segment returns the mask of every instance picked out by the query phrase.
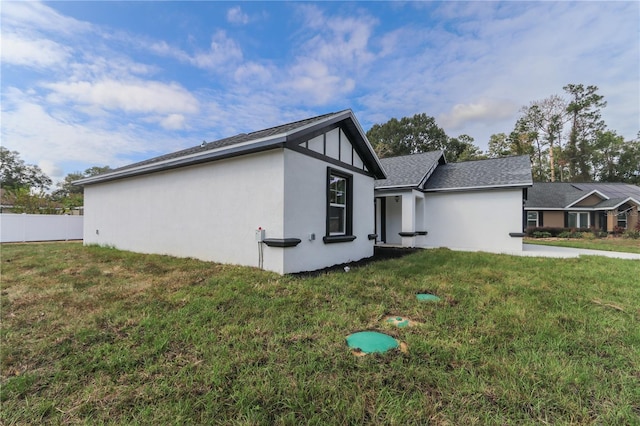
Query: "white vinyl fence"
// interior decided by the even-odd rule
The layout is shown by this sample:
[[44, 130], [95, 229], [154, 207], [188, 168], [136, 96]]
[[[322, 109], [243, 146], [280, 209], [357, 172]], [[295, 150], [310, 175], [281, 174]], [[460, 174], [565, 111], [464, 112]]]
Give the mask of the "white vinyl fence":
[[0, 216], [0, 242], [54, 241], [73, 240], [83, 239], [83, 216], [59, 215], [29, 214], [12, 214], [2, 213]]

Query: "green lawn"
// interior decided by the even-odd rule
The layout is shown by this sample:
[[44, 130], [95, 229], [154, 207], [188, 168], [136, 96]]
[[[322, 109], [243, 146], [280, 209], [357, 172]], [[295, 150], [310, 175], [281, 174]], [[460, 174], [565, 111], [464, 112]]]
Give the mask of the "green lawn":
[[530, 244], [548, 245], [566, 247], [573, 247], [577, 248], [634, 253], [640, 253], [640, 239], [628, 239], [620, 237], [615, 238], [610, 238], [594, 239], [590, 240], [586, 239], [574, 239], [556, 238], [546, 239], [526, 238], [523, 242]]
[[[2, 245], [1, 338], [1, 397], [0, 424], [80, 423], [87, 424], [222, 424], [226, 425], [427, 424], [450, 425], [519, 424], [640, 424], [640, 267], [637, 261], [589, 257], [574, 259], [545, 259], [433, 250], [312, 278], [284, 277], [255, 269], [160, 256], [142, 255], [73, 243]], [[360, 330], [381, 330], [408, 344], [408, 351], [355, 357], [346, 346], [345, 336]], [[384, 322], [386, 315], [402, 315], [423, 324], [409, 328], [393, 328]], [[442, 302], [418, 302], [414, 295], [427, 290], [442, 297]]]

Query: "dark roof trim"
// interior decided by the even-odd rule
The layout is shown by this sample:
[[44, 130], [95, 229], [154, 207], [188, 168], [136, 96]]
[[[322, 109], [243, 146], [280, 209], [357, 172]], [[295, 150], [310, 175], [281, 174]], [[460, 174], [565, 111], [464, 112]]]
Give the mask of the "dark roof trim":
[[139, 167], [130, 168], [83, 179], [73, 182], [74, 185], [85, 185], [110, 181], [162, 171], [224, 159], [225, 159], [247, 154], [260, 152], [281, 147], [284, 147], [284, 138], [280, 137], [274, 140], [270, 139], [255, 143], [238, 145], [184, 157], [143, 165]]
[[455, 192], [470, 191], [490, 189], [499, 189], [522, 188], [527, 188], [533, 186], [530, 184], [519, 183], [517, 184], [491, 185], [475, 186], [470, 187], [448, 188], [424, 189], [421, 191], [426, 192]]
[[331, 164], [348, 170], [357, 173], [376, 178], [373, 174], [367, 170], [360, 168], [325, 155], [319, 153], [315, 151], [306, 148], [300, 147], [298, 144], [288, 147], [293, 151], [318, 159]]
[[289, 129], [284, 129], [285, 125], [273, 128], [283, 127], [283, 131], [279, 133], [252, 140], [251, 139], [234, 144], [177, 157], [172, 157], [156, 161], [148, 160], [136, 166], [135, 164], [100, 175], [83, 179], [73, 182], [74, 185], [86, 185], [110, 181], [198, 164], [218, 160], [284, 147], [290, 147], [290, 144], [310, 133], [320, 132], [328, 127], [334, 128], [340, 126], [351, 139], [352, 143], [362, 158], [363, 162], [374, 178], [385, 178], [386, 176], [383, 168], [352, 111], [348, 109], [337, 113], [319, 117], [317, 121]]

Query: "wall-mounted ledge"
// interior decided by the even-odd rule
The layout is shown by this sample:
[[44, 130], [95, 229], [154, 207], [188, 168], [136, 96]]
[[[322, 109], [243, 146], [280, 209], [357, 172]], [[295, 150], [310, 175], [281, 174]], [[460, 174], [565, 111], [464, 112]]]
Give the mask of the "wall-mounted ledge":
[[523, 237], [527, 234], [520, 232], [512, 232], [508, 234], [510, 235], [508, 236], [513, 237]]
[[356, 239], [356, 236], [352, 235], [341, 235], [339, 236], [327, 236], [323, 237], [323, 240], [325, 244], [336, 243], [346, 242], [350, 242]]
[[294, 247], [298, 245], [301, 241], [301, 239], [295, 238], [284, 238], [282, 239], [271, 238], [267, 239], [262, 240], [267, 246], [272, 247]]
[[377, 239], [378, 235], [374, 233], [375, 234], [368, 234], [368, 238], [369, 240], [373, 240]]
[[402, 237], [413, 237], [419, 234], [416, 232], [399, 232], [399, 235]]
[[421, 236], [424, 236], [428, 234], [428, 232], [426, 231], [418, 231], [414, 234]]

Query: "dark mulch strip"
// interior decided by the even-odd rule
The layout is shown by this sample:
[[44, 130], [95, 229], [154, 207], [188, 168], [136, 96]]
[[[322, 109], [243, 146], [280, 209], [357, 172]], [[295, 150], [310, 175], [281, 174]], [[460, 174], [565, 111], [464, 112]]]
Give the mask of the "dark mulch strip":
[[313, 277], [325, 274], [329, 272], [338, 271], [343, 271], [346, 266], [352, 269], [354, 268], [363, 266], [377, 261], [398, 258], [417, 252], [422, 249], [414, 248], [407, 248], [385, 247], [376, 246], [374, 249], [374, 255], [371, 257], [362, 259], [358, 261], [340, 264], [317, 270], [295, 273], [290, 275], [304, 278], [309, 277]]

